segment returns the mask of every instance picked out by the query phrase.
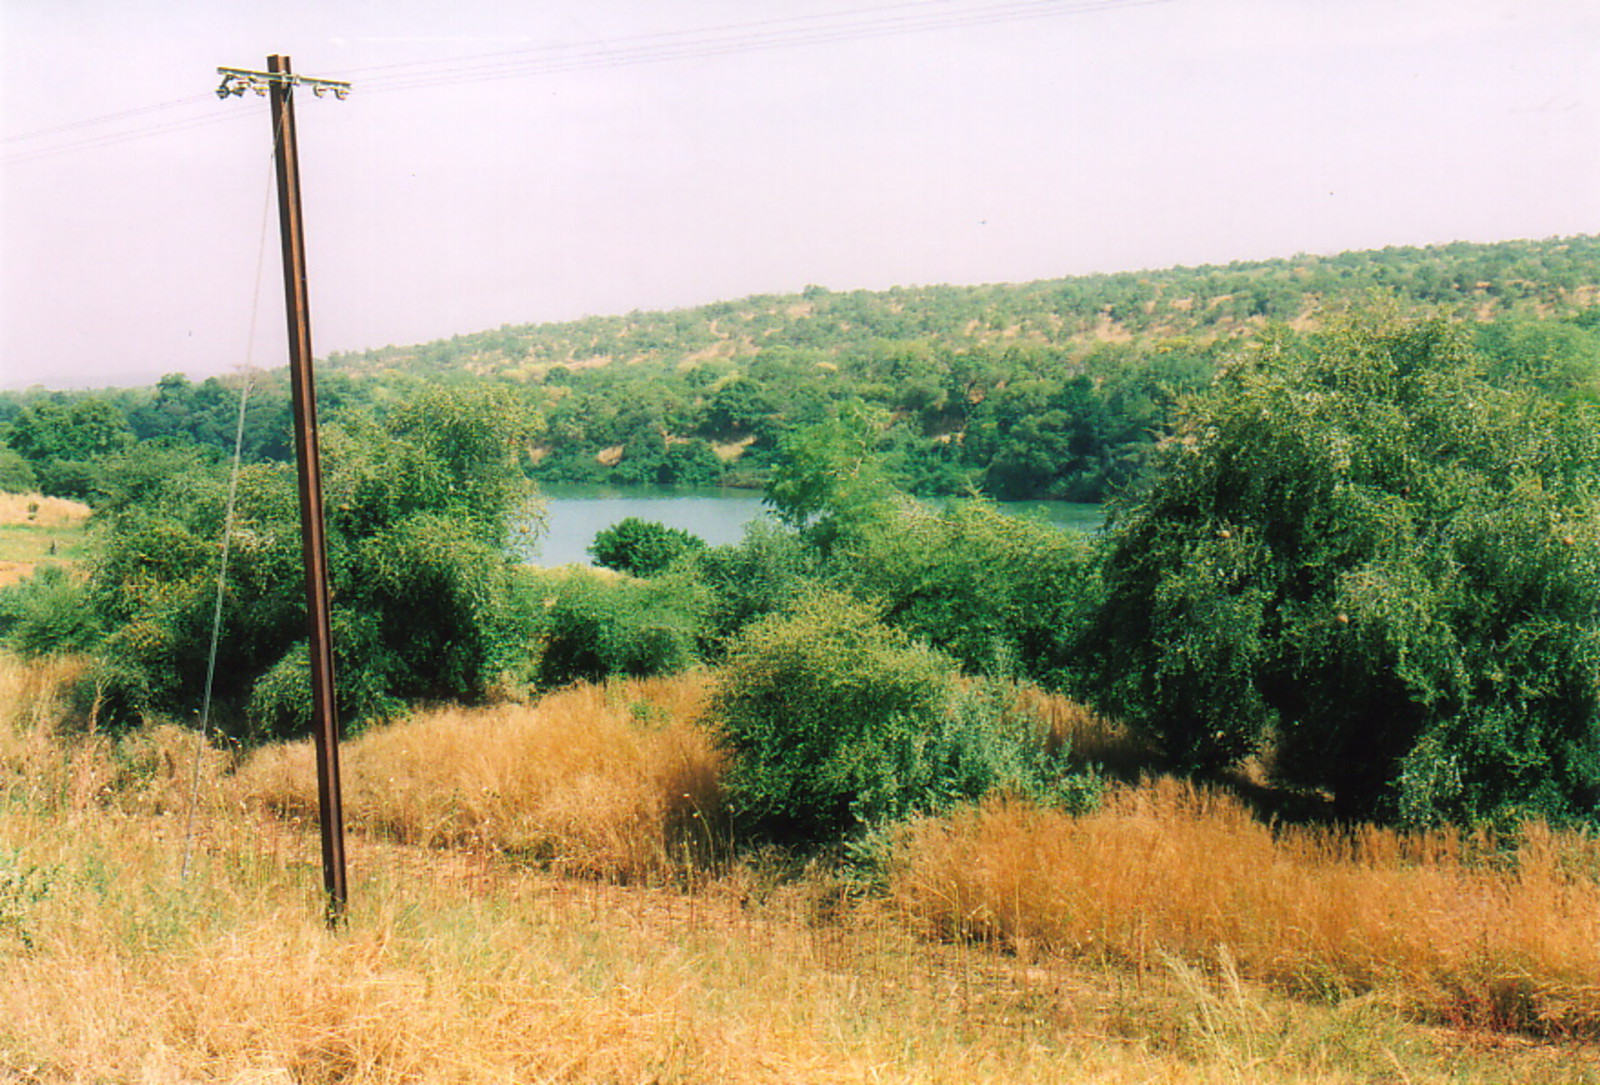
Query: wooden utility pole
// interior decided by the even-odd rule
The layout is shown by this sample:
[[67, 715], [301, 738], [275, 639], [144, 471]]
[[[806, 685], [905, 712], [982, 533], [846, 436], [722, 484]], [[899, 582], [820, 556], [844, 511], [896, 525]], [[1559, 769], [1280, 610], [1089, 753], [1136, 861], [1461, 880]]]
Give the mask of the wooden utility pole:
[[270, 55], [266, 73], [219, 69], [224, 78], [218, 96], [239, 95], [246, 89], [270, 92], [274, 139], [296, 445], [313, 708], [313, 734], [316, 753], [326, 916], [330, 928], [341, 925], [346, 917], [347, 895], [337, 721], [326, 552], [305, 255], [293, 97], [295, 85], [310, 85], [319, 97], [328, 89], [342, 100], [350, 84], [294, 77], [288, 56]]

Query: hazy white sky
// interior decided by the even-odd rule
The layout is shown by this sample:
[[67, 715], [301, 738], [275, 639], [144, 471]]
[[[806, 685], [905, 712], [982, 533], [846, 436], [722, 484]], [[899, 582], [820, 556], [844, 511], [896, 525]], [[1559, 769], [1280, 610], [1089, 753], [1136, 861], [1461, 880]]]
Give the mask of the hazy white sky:
[[[1600, 232], [1600, 4], [1593, 0], [971, 0], [454, 0], [0, 0], [0, 387], [149, 383], [168, 370], [199, 376], [285, 360], [266, 100], [214, 97], [217, 65], [263, 69], [268, 52], [290, 54], [297, 72], [353, 80], [349, 100], [297, 100], [316, 353], [410, 343], [514, 323], [690, 305], [761, 292], [1003, 281], [1463, 239], [1482, 241]], [[269, 228], [260, 293], [256, 287], [263, 221]]]

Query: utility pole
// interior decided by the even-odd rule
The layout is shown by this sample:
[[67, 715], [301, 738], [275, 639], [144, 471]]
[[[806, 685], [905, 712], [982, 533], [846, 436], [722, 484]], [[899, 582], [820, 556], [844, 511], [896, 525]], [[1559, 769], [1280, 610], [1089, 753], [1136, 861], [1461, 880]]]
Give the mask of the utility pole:
[[270, 92], [283, 263], [297, 461], [313, 707], [313, 732], [316, 754], [326, 917], [329, 927], [339, 927], [346, 917], [347, 895], [339, 753], [325, 537], [306, 268], [293, 99], [295, 85], [308, 85], [319, 98], [329, 91], [342, 100], [351, 89], [348, 83], [294, 76], [287, 56], [271, 55], [266, 73], [219, 68], [223, 81], [217, 92], [223, 98], [253, 90], [258, 96]]

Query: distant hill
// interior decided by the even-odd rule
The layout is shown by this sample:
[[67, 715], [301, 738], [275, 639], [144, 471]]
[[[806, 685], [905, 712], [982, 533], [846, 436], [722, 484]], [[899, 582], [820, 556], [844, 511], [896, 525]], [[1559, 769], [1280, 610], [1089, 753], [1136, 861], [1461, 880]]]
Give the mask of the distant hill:
[[[545, 437], [528, 452], [528, 470], [546, 481], [755, 485], [761, 483], [787, 432], [830, 416], [847, 400], [865, 405], [883, 455], [902, 486], [919, 493], [982, 491], [1000, 498], [1098, 500], [1137, 474], [1180, 398], [1210, 381], [1218, 355], [1274, 321], [1304, 333], [1330, 314], [1384, 296], [1405, 310], [1441, 314], [1476, 326], [1482, 350], [1538, 358], [1501, 364], [1507, 373], [1537, 368], [1575, 389], [1600, 382], [1600, 237], [1577, 238], [1408, 248], [1009, 284], [837, 292], [815, 286], [795, 295], [750, 297], [681, 310], [507, 327], [422, 345], [332, 356], [329, 368], [379, 403], [416, 382], [496, 382], [522, 389], [545, 419]], [[1562, 335], [1534, 337], [1506, 329], [1560, 324]]]
[[1083, 276], [1018, 284], [898, 287], [891, 290], [836, 292], [817, 286], [792, 295], [764, 295], [665, 312], [640, 312], [559, 323], [513, 325], [419, 345], [331, 355], [327, 364], [354, 377], [411, 374], [437, 379], [460, 375], [535, 381], [554, 367], [587, 368], [614, 363], [664, 362], [677, 366], [748, 358], [775, 344], [840, 356], [887, 341], [934, 340], [949, 349], [1022, 345], [1089, 348], [1097, 344], [1180, 337], [1204, 341], [1248, 335], [1272, 319], [1303, 328], [1325, 311], [1359, 303], [1378, 290], [1411, 307], [1426, 307], [1463, 320], [1572, 315], [1600, 302], [1600, 236], [1412, 247], [1186, 268]]
[[[794, 295], [758, 296], [678, 310], [505, 327], [420, 345], [332, 355], [323, 366], [317, 386], [323, 417], [407, 401], [424, 384], [494, 384], [539, 417], [541, 436], [525, 450], [524, 468], [541, 481], [760, 486], [793, 431], [843, 413], [865, 425], [896, 482], [914, 493], [1097, 501], [1136, 476], [1185, 395], [1209, 384], [1220, 357], [1271, 323], [1312, 334], [1329, 315], [1383, 297], [1403, 310], [1445, 315], [1466, 325], [1493, 379], [1537, 385], [1546, 394], [1600, 398], [1600, 236], [1407, 248], [1008, 284], [838, 292], [816, 286]], [[233, 449], [238, 393], [216, 378], [195, 385], [174, 373], [151, 388], [81, 394], [33, 390], [0, 396], [0, 474], [61, 496], [91, 498], [101, 487], [99, 460], [135, 443], [188, 442], [224, 456]], [[290, 457], [286, 370], [261, 376], [249, 401], [244, 454], [254, 461]]]

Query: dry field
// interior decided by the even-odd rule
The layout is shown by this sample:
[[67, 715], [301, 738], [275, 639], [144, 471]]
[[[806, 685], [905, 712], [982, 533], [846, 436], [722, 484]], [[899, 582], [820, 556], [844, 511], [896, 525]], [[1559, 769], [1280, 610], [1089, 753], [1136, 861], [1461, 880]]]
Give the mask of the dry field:
[[[1104, 811], [1072, 822], [1002, 802], [907, 830], [884, 887], [766, 854], [733, 853], [716, 795], [722, 758], [695, 722], [702, 678], [567, 689], [535, 705], [426, 713], [348, 744], [351, 910], [347, 929], [331, 934], [321, 925], [316, 835], [306, 825], [309, 761], [302, 748], [203, 751], [191, 824], [192, 733], [156, 726], [118, 740], [72, 731], [71, 662], [26, 666], [0, 658], [0, 1081], [37, 1082], [1600, 1082], [1593, 920], [1600, 909], [1593, 842], [1532, 829], [1518, 851], [1453, 837], [1269, 833], [1223, 797], [1160, 783], [1118, 793]], [[1490, 978], [1514, 958], [1524, 983], [1506, 1013], [1452, 1012], [1463, 953]]]
[[0, 587], [25, 579], [40, 562], [48, 560], [70, 561], [81, 556], [89, 507], [78, 502], [35, 494], [0, 493]]

